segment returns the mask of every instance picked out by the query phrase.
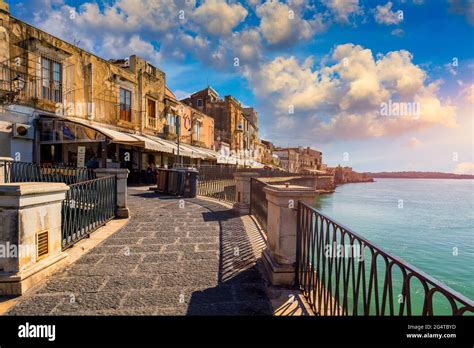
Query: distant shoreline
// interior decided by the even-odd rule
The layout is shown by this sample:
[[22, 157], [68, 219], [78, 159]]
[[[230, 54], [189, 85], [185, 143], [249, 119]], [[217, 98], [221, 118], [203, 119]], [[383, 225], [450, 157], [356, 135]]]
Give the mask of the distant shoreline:
[[464, 174], [445, 173], [435, 172], [384, 172], [370, 173], [369, 171], [368, 175], [372, 178], [386, 178], [409, 179], [474, 179], [474, 175]]

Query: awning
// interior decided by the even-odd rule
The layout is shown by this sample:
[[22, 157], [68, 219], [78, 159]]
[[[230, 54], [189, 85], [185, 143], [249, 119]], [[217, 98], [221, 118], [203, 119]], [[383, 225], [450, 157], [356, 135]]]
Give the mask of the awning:
[[[150, 151], [169, 153], [174, 155], [178, 155], [178, 146], [175, 142], [149, 135], [140, 135], [128, 133], [124, 131], [114, 130], [107, 127], [88, 120], [67, 116], [54, 116], [68, 122], [76, 123], [95, 130], [101, 133], [111, 140], [111, 142], [142, 147]], [[180, 156], [195, 158], [216, 160], [220, 154], [212, 150], [181, 143], [179, 147], [179, 152]]]
[[130, 134], [124, 132], [113, 130], [109, 128], [99, 125], [91, 121], [86, 120], [67, 116], [69, 117], [58, 117], [66, 121], [80, 124], [95, 130], [101, 133], [107, 137], [111, 140], [111, 142], [122, 144], [139, 146], [143, 147], [145, 146], [144, 142], [135, 138]]
[[197, 148], [197, 150], [203, 153], [207, 156], [206, 159], [216, 160], [219, 156], [219, 153], [213, 150], [204, 148]]
[[159, 152], [173, 153], [172, 152], [173, 149], [160, 143], [159, 142], [144, 136], [136, 135], [134, 133], [133, 137], [143, 142], [144, 144], [144, 148], [147, 150]]
[[193, 158], [206, 159], [207, 157], [207, 155], [200, 151], [199, 148], [195, 147], [191, 145], [185, 144], [180, 144], [180, 150], [181, 152], [183, 148], [190, 153], [190, 157]]
[[[155, 136], [147, 135], [146, 136], [146, 137], [156, 142], [165, 149], [163, 152], [171, 153], [172, 154], [177, 155], [177, 144], [176, 144], [172, 142]], [[189, 157], [189, 154], [180, 147], [180, 155]]]

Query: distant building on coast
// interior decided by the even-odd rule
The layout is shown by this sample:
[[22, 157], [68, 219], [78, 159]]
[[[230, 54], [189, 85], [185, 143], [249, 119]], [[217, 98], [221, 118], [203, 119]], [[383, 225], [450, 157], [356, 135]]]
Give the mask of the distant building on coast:
[[273, 153], [278, 156], [280, 162], [280, 166], [285, 170], [292, 173], [298, 173], [302, 174], [307, 173], [321, 173], [324, 171], [321, 170], [323, 166], [322, 159], [322, 152], [317, 150], [312, 149], [309, 147], [304, 148], [302, 147], [291, 147], [283, 148], [279, 147], [274, 149]]
[[326, 167], [326, 171], [334, 176], [334, 181], [336, 185], [340, 184], [358, 182], [370, 182], [374, 181], [372, 177], [367, 173], [360, 173], [353, 171], [352, 167], [343, 167], [339, 165], [336, 167]]

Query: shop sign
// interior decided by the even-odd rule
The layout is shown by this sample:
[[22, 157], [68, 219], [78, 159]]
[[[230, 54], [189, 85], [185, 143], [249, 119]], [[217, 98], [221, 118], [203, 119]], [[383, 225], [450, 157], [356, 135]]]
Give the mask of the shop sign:
[[85, 167], [85, 161], [86, 147], [84, 146], [78, 146], [77, 161], [77, 167], [81, 168], [84, 167]]

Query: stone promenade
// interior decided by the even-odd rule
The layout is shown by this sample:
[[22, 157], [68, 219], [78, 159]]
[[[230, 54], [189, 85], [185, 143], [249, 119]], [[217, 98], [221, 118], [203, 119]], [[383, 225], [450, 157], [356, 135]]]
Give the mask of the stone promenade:
[[129, 203], [131, 218], [127, 225], [90, 251], [74, 263], [19, 300], [17, 304], [8, 311], [8, 315], [272, 315], [272, 309], [266, 293], [264, 280], [256, 263], [262, 244], [261, 236], [249, 234], [242, 219], [220, 204], [200, 199], [179, 199], [159, 196], [152, 192], [130, 189], [129, 194]]

